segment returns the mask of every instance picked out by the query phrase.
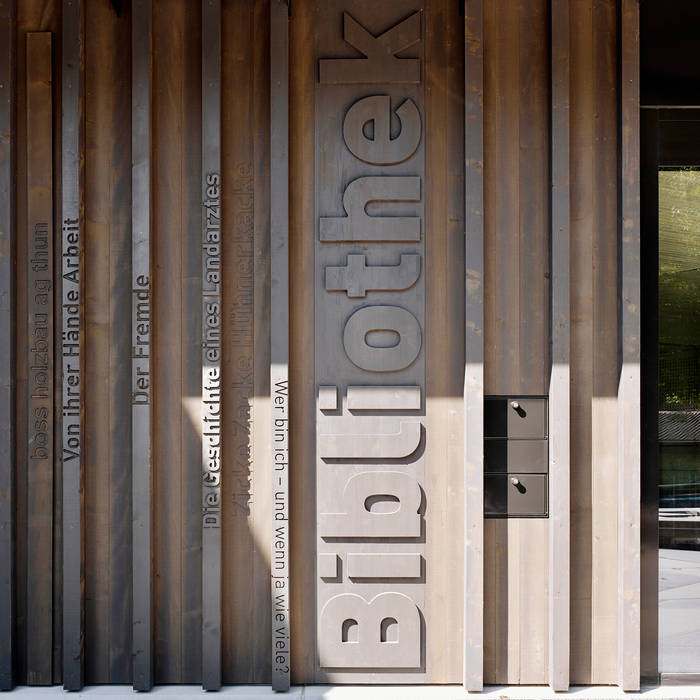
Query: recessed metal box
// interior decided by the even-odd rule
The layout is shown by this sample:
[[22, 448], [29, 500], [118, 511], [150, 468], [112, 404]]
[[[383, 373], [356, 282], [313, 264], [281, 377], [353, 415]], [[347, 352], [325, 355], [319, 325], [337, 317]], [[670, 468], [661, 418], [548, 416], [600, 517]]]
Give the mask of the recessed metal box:
[[489, 397], [485, 399], [484, 416], [484, 438], [492, 438], [527, 439], [547, 439], [547, 398], [512, 397]]
[[484, 419], [484, 493], [485, 515], [491, 517], [546, 517], [548, 513], [548, 397], [516, 396], [485, 396]]
[[529, 473], [548, 473], [548, 440], [521, 440], [491, 439], [484, 442], [484, 471], [498, 473], [520, 472]]
[[516, 516], [523, 517], [547, 517], [547, 474], [519, 474], [485, 474], [484, 500], [485, 516], [490, 517]]

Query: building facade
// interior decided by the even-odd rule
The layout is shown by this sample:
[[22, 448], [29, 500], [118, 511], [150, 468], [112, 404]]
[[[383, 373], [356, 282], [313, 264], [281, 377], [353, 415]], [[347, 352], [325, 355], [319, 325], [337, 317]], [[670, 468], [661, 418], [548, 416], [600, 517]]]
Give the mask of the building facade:
[[[653, 307], [658, 261], [642, 243], [642, 209], [655, 201], [656, 173], [669, 166], [675, 193], [697, 161], [658, 155], [679, 114], [653, 108], [640, 114], [640, 0], [202, 0], [8, 0], [0, 3], [0, 362], [0, 685], [130, 684], [143, 691], [155, 684], [269, 684], [282, 691], [292, 683], [490, 684], [617, 685], [629, 691], [665, 672], [659, 660], [657, 385]], [[697, 428], [691, 428], [689, 465], [697, 456]], [[689, 335], [698, 313], [690, 286]], [[691, 399], [682, 416], [698, 414]], [[692, 533], [684, 553], [700, 543]]]

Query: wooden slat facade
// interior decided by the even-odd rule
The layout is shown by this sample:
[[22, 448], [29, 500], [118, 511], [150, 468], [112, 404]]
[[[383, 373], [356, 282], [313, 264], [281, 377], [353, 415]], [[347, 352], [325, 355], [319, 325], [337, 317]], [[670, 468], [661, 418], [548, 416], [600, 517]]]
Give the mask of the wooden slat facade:
[[[153, 684], [288, 684], [352, 679], [356, 671], [321, 667], [317, 631], [317, 368], [322, 365], [316, 314], [329, 297], [324, 287], [318, 219], [341, 214], [320, 209], [320, 190], [331, 187], [340, 208], [348, 173], [421, 178], [420, 203], [370, 202], [368, 217], [421, 215], [421, 239], [416, 245], [400, 242], [372, 261], [372, 242], [355, 241], [342, 251], [367, 255], [367, 265], [396, 265], [399, 253], [421, 253], [421, 278], [410, 293], [424, 319], [417, 380], [421, 386], [421, 537], [403, 545], [420, 547], [421, 577], [392, 584], [391, 591], [420, 590], [421, 658], [411, 671], [370, 669], [380, 681], [452, 683], [477, 691], [485, 684], [618, 684], [632, 690], [639, 683], [639, 463], [638, 304], [638, 0], [470, 0], [387, 3], [373, 13], [364, 3], [267, 0], [0, 1], [0, 51], [0, 92], [10, 84], [14, 110], [0, 110], [0, 328], [13, 334], [0, 370], [0, 568], [0, 667], [0, 684], [131, 684], [146, 691]], [[483, 518], [483, 395], [549, 397], [549, 518]], [[33, 239], [38, 217], [47, 222], [51, 286], [46, 323], [61, 335], [62, 221], [78, 217], [80, 247], [80, 458], [67, 461], [61, 423], [67, 370], [51, 337], [45, 404], [31, 394], [36, 372], [29, 352], [37, 325]], [[419, 82], [368, 83], [321, 84], [320, 59], [361, 57], [344, 36], [344, 6], [374, 40], [417, 10], [420, 41], [405, 51], [420, 62]], [[351, 165], [343, 140], [343, 116], [359, 96], [390, 94], [394, 111], [410, 93], [422, 120], [417, 154], [400, 163]], [[207, 287], [208, 174], [219, 177], [220, 457], [216, 497], [204, 451], [203, 371], [206, 367]], [[275, 385], [284, 380], [269, 369], [285, 364], [288, 372], [288, 528], [285, 621], [274, 602], [276, 462]], [[28, 421], [36, 410], [45, 410], [47, 450], [44, 460], [31, 460], [39, 429]], [[319, 133], [337, 139], [338, 163], [326, 160]], [[377, 303], [371, 289], [359, 306]], [[67, 213], [65, 193], [79, 214]]]

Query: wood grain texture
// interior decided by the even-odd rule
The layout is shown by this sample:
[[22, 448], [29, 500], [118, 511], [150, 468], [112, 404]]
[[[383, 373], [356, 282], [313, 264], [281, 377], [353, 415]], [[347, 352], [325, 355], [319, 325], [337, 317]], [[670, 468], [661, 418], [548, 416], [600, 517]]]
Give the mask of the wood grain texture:
[[484, 587], [483, 449], [484, 315], [484, 228], [483, 217], [484, 193], [483, 188], [484, 124], [483, 81], [484, 77], [483, 0], [471, 0], [465, 4], [465, 191], [466, 204], [465, 257], [465, 316], [464, 437], [465, 441], [464, 508], [465, 565], [464, 576], [464, 657], [463, 684], [468, 691], [480, 691], [483, 687], [484, 655]]
[[618, 684], [626, 691], [638, 690], [640, 686], [640, 617], [641, 611], [640, 568], [641, 560], [640, 543], [641, 523], [640, 500], [641, 478], [641, 409], [640, 360], [641, 338], [640, 204], [639, 31], [639, 0], [623, 0], [620, 12], [620, 79], [621, 163], [620, 302], [621, 366], [618, 391], [619, 411], [618, 473], [619, 477], [618, 496]]
[[132, 231], [131, 278], [132, 315], [131, 322], [132, 348], [131, 404], [132, 466], [132, 601], [133, 686], [135, 690], [150, 690], [154, 677], [153, 648], [153, 522], [152, 510], [153, 474], [152, 432], [153, 428], [153, 369], [152, 365], [154, 313], [152, 247], [152, 133], [151, 89], [152, 75], [152, 9], [150, 0], [136, 0], [132, 5], [132, 117], [131, 121], [132, 151]]
[[27, 682], [31, 685], [49, 685], [53, 683], [54, 625], [54, 369], [53, 219], [53, 160], [52, 35], [48, 32], [29, 32], [26, 37], [26, 177], [27, 197], [26, 234], [28, 243], [27, 268], [27, 326], [28, 330], [27, 351], [28, 380], [27, 389], [27, 513], [28, 521], [27, 554]]
[[313, 682], [316, 653], [315, 619], [316, 615], [315, 555], [316, 529], [314, 340], [314, 239], [308, 232], [315, 231], [314, 212], [314, 149], [315, 39], [314, 2], [306, 1], [295, 6], [290, 21], [290, 144], [290, 172], [295, 174], [290, 183], [290, 268], [293, 272], [290, 279], [290, 419], [293, 427], [290, 444], [290, 461], [293, 465], [290, 482], [291, 516], [295, 524], [291, 534], [291, 607], [294, 612], [291, 628], [293, 669], [292, 683]]
[[617, 190], [617, 182], [616, 17], [614, 3], [571, 1], [571, 365], [571, 439], [572, 479], [571, 578], [572, 584], [571, 683], [615, 683], [617, 679], [617, 539], [609, 535], [617, 529]]
[[224, 278], [225, 339], [223, 360], [224, 382], [224, 425], [227, 438], [224, 443], [223, 578], [223, 677], [225, 683], [270, 683], [269, 529], [269, 431], [269, 293], [268, 286], [269, 214], [269, 3], [228, 1], [223, 4], [222, 67], [222, 98], [223, 124], [236, 124], [236, 128], [222, 129], [223, 173]]
[[[515, 6], [507, 2], [489, 3], [484, 12], [484, 109], [485, 117], [484, 148], [484, 394], [547, 394], [549, 359], [548, 277], [549, 271], [549, 165], [548, 160], [549, 68], [547, 3], [535, 0]], [[506, 522], [485, 522], [485, 577], [484, 681], [488, 682], [541, 683], [547, 682], [548, 644], [547, 578], [548, 540], [546, 521], [513, 519]]]
[[131, 399], [128, 389], [131, 382], [131, 119], [131, 59], [123, 57], [122, 48], [130, 42], [131, 13], [123, 13], [119, 19], [106, 3], [86, 3], [85, 125], [86, 131], [85, 169], [89, 176], [85, 181], [85, 417], [85, 532], [86, 562], [85, 679], [88, 684], [132, 682], [132, 588], [125, 583], [132, 579], [132, 491]]
[[61, 266], [61, 344], [60, 365], [62, 406], [61, 417], [61, 454], [63, 469], [61, 489], [63, 526], [62, 532], [63, 684], [65, 690], [80, 690], [84, 681], [84, 619], [85, 563], [84, 530], [84, 478], [82, 449], [84, 430], [84, 384], [83, 380], [84, 358], [84, 192], [84, 4], [78, 0], [64, 0], [62, 14], [62, 153]]
[[196, 329], [201, 329], [201, 192], [201, 7], [181, 0], [153, 4], [153, 176], [159, 187], [154, 188], [153, 209], [154, 245], [157, 255], [153, 282], [154, 342], [153, 347], [154, 415], [154, 566], [155, 628], [154, 643], [155, 683], [201, 683], [202, 600], [201, 577], [201, 457], [199, 401], [193, 415], [187, 408], [189, 398], [201, 396], [201, 339]]
[[430, 582], [426, 599], [426, 655], [427, 683], [459, 683], [462, 679], [463, 624], [459, 614], [462, 609], [464, 558], [463, 542], [464, 412], [463, 400], [464, 346], [464, 120], [463, 24], [456, 5], [448, 0], [431, 0], [425, 4], [425, 142], [426, 320], [426, 435], [430, 435], [426, 447], [426, 580]]
[[202, 123], [201, 196], [204, 203], [201, 226], [202, 264], [201, 334], [202, 348], [201, 422], [202, 444], [201, 460], [202, 478], [202, 682], [204, 690], [218, 690], [221, 686], [221, 486], [220, 482], [222, 434], [221, 413], [221, 280], [219, 274], [221, 267], [221, 6], [220, 0], [202, 0], [201, 9], [202, 16], [201, 57]]
[[0, 677], [0, 689], [9, 690], [14, 687], [15, 629], [15, 466], [15, 439], [16, 431], [13, 407], [14, 394], [15, 334], [14, 327], [15, 283], [14, 252], [16, 247], [14, 166], [15, 162], [15, 117], [13, 108], [15, 89], [15, 40], [16, 22], [14, 1], [4, 0], [0, 4], [0, 74], [0, 572]]
[[570, 326], [570, 194], [569, 33], [569, 0], [555, 0], [550, 4], [551, 22], [551, 165], [552, 169], [551, 224], [551, 358], [549, 392], [549, 499], [550, 503], [549, 550], [549, 684], [555, 691], [563, 691], [569, 688], [570, 615]]

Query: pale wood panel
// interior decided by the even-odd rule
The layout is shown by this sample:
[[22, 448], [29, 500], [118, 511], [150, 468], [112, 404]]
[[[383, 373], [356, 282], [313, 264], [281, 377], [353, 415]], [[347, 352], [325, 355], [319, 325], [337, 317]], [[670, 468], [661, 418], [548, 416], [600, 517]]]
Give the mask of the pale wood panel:
[[154, 339], [153, 347], [154, 413], [154, 521], [155, 681], [161, 683], [199, 683], [201, 678], [201, 452], [199, 433], [199, 402], [194, 412], [188, 411], [189, 398], [201, 396], [201, 343], [198, 330], [201, 326], [201, 179], [201, 12], [198, 4], [176, 0], [154, 3], [153, 32], [153, 210], [155, 258], [153, 292]]
[[290, 421], [294, 427], [290, 439], [290, 461], [292, 465], [290, 485], [291, 513], [291, 593], [292, 683], [313, 682], [316, 654], [315, 619], [316, 615], [315, 543], [316, 518], [315, 461], [314, 314], [314, 237], [308, 233], [315, 231], [314, 212], [314, 104], [315, 82], [314, 39], [314, 3], [308, 0], [295, 5], [290, 21], [290, 171], [293, 175], [290, 184], [290, 397]]
[[[532, 0], [515, 6], [508, 2], [494, 2], [485, 7], [484, 19], [484, 101], [485, 121], [484, 148], [484, 294], [485, 394], [546, 394], [548, 389], [549, 298], [548, 294], [549, 198], [548, 130], [549, 110], [549, 16], [546, 1]], [[506, 522], [487, 521], [485, 528], [485, 602], [484, 675], [486, 682], [543, 683], [547, 681], [547, 578], [548, 542], [546, 521], [516, 519]]]
[[617, 679], [617, 539], [610, 534], [617, 531], [617, 202], [617, 158], [616, 59], [616, 7], [614, 2], [575, 0], [571, 5], [572, 49], [571, 71], [572, 277], [572, 597], [572, 683], [614, 683]]
[[91, 683], [127, 683], [131, 681], [131, 587], [124, 583], [131, 580], [131, 419], [129, 398], [130, 368], [131, 285], [129, 272], [131, 260], [130, 62], [119, 55], [130, 39], [130, 14], [117, 19], [112, 9], [103, 3], [88, 3], [86, 10], [86, 168], [90, 175], [86, 180], [85, 205], [86, 209], [85, 284], [86, 304], [85, 409], [87, 418], [85, 434], [86, 494], [86, 682]]
[[462, 680], [463, 623], [457, 611], [462, 609], [463, 582], [460, 573], [464, 570], [463, 547], [463, 437], [464, 277], [464, 179], [463, 24], [456, 5], [448, 0], [430, 0], [425, 7], [425, 113], [426, 135], [425, 167], [426, 295], [426, 403], [427, 407], [426, 484], [426, 579], [428, 583], [426, 599], [426, 682], [457, 683]]

